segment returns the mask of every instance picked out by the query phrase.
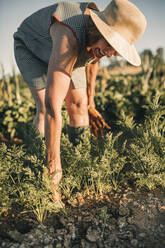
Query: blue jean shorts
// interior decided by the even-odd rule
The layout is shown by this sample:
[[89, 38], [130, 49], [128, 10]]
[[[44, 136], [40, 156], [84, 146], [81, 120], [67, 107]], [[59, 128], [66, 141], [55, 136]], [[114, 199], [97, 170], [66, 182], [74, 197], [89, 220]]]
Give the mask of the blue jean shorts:
[[[14, 50], [15, 58], [16, 62], [21, 74], [22, 74], [23, 78], [28, 85], [32, 87], [39, 88], [37, 89], [45, 88], [47, 83], [47, 77], [48, 63], [45, 62], [41, 60], [27, 48], [21, 39], [14, 38]], [[86, 80], [85, 67], [80, 67], [73, 70], [71, 78], [74, 88], [86, 88]]]

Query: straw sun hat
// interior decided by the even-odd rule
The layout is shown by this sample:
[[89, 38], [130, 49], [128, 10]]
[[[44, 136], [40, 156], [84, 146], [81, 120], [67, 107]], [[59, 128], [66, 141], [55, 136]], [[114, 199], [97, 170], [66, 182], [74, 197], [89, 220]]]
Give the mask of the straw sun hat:
[[123, 57], [130, 63], [133, 65], [138, 66], [141, 64], [141, 60], [134, 46], [135, 41], [139, 39], [144, 32], [146, 25], [146, 21], [145, 17], [139, 9], [132, 3], [127, 0], [112, 0], [110, 4], [106, 7], [104, 11], [97, 12], [99, 11], [90, 10], [90, 15], [93, 21], [100, 32], [109, 44]]

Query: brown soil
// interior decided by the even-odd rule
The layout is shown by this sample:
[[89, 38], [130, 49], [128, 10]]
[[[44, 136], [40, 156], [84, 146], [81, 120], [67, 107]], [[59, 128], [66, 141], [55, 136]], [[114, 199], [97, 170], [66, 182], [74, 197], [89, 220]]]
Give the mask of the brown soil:
[[[165, 191], [158, 189], [153, 192], [151, 192], [128, 189], [129, 190], [121, 190], [102, 196], [98, 198], [89, 196], [84, 197], [78, 193], [76, 201], [70, 203], [64, 199], [66, 207], [66, 213], [54, 214], [48, 217], [46, 221], [43, 225], [39, 225], [33, 216], [29, 214], [20, 214], [21, 209], [17, 206], [14, 207], [12, 212], [7, 215], [2, 216], [0, 220], [0, 247], [23, 248], [33, 247], [38, 248], [70, 247], [77, 248], [93, 247], [98, 248], [104, 247], [111, 248], [137, 247], [150, 248], [165, 248]], [[40, 238], [41, 236], [47, 238], [47, 240]], [[29, 242], [30, 236], [33, 241]]]

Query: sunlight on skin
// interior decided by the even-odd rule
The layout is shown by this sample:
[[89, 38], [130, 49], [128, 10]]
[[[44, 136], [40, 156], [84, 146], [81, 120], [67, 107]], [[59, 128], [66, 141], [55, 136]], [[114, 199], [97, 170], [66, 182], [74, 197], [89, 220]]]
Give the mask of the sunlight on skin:
[[115, 49], [110, 45], [109, 44], [104, 38], [101, 38], [100, 40], [91, 46], [87, 47], [87, 51], [92, 53], [93, 56], [99, 59], [100, 59], [105, 56], [109, 58], [113, 56], [113, 55], [115, 56], [119, 55], [117, 51], [115, 51]]

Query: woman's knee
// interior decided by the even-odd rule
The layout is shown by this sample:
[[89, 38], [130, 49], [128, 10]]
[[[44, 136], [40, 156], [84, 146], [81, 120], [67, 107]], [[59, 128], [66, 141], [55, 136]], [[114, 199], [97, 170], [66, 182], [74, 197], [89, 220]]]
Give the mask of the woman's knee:
[[87, 101], [84, 101], [84, 99], [79, 99], [78, 101], [74, 102], [70, 102], [70, 103], [67, 107], [68, 111], [70, 115], [77, 115], [75, 114], [80, 115], [85, 115], [87, 112]]
[[67, 109], [70, 115], [71, 114], [76, 114], [83, 115], [87, 113], [87, 95], [85, 94], [81, 94], [81, 92], [76, 93], [78, 94], [73, 94], [69, 97], [66, 100]]

